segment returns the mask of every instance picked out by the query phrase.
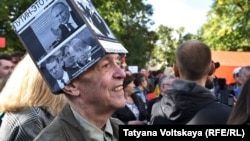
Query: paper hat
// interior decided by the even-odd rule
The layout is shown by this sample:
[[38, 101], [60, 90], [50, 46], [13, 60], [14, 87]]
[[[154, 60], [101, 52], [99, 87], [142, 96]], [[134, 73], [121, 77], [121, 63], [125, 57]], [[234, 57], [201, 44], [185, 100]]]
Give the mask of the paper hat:
[[116, 38], [101, 16], [99, 14], [93, 5], [89, 0], [47, 0], [45, 1], [37, 0], [21, 15], [13, 22], [11, 23], [12, 27], [25, 47], [28, 52], [53, 93], [56, 94], [61, 93], [64, 86], [84, 72], [90, 67], [100, 60], [106, 53], [113, 53], [126, 54], [128, 52]]

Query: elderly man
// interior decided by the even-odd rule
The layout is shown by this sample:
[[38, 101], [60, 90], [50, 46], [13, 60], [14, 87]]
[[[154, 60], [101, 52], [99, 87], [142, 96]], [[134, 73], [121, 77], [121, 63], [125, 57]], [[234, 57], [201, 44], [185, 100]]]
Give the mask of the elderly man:
[[118, 125], [123, 123], [117, 119], [110, 118], [113, 112], [120, 108], [124, 108], [126, 101], [124, 96], [123, 85], [123, 81], [125, 77], [125, 72], [121, 69], [119, 64], [120, 60], [120, 56], [117, 54], [110, 54], [108, 53], [100, 60], [86, 71], [63, 88], [64, 94], [68, 104], [64, 108], [61, 112], [59, 116], [46, 128], [42, 132], [34, 141], [62, 141], [97, 140], [101, 141], [108, 140], [118, 140]]

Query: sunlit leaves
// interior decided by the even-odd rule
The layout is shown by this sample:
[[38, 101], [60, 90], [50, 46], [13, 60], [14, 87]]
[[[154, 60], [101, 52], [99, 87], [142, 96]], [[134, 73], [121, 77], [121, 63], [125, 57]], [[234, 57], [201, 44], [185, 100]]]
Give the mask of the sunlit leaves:
[[202, 26], [202, 37], [203, 39], [212, 49], [217, 50], [236, 50], [240, 51], [245, 50], [250, 50], [249, 44], [250, 38], [250, 32], [249, 34], [250, 26], [249, 16], [250, 10], [249, 8], [250, 0], [227, 0], [229, 1], [221, 0], [215, 0], [213, 4], [212, 8], [209, 12], [208, 17], [208, 22]]

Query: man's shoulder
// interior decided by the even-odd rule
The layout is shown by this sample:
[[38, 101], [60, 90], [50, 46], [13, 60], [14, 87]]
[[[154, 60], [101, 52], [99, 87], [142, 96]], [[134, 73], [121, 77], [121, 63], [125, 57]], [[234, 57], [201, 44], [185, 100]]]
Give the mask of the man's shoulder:
[[110, 120], [111, 124], [120, 125], [124, 125], [124, 123], [120, 120], [117, 118], [110, 117]]
[[53, 140], [54, 141], [62, 141], [66, 140], [66, 136], [65, 138], [64, 133], [63, 128], [62, 128], [58, 117], [56, 117], [52, 122], [51, 124], [50, 124], [42, 130], [34, 140], [35, 141]]
[[232, 108], [228, 106], [221, 103], [215, 102], [213, 102], [209, 104], [208, 105], [197, 112], [194, 117], [190, 120], [188, 124], [226, 124], [228, 118], [230, 114]]

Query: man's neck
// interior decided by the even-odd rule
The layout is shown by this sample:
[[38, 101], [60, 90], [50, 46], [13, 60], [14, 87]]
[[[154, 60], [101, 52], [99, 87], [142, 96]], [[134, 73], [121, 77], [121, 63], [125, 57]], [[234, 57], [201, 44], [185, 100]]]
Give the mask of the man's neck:
[[[107, 113], [103, 112], [103, 111], [101, 112], [100, 108], [96, 109], [98, 107], [94, 107], [86, 104], [82, 104], [81, 106], [78, 106], [70, 104], [72, 108], [73, 109], [83, 118], [87, 121], [101, 130], [103, 130], [105, 127], [106, 123], [111, 116], [113, 112]], [[80, 107], [82, 108], [77, 108]]]

